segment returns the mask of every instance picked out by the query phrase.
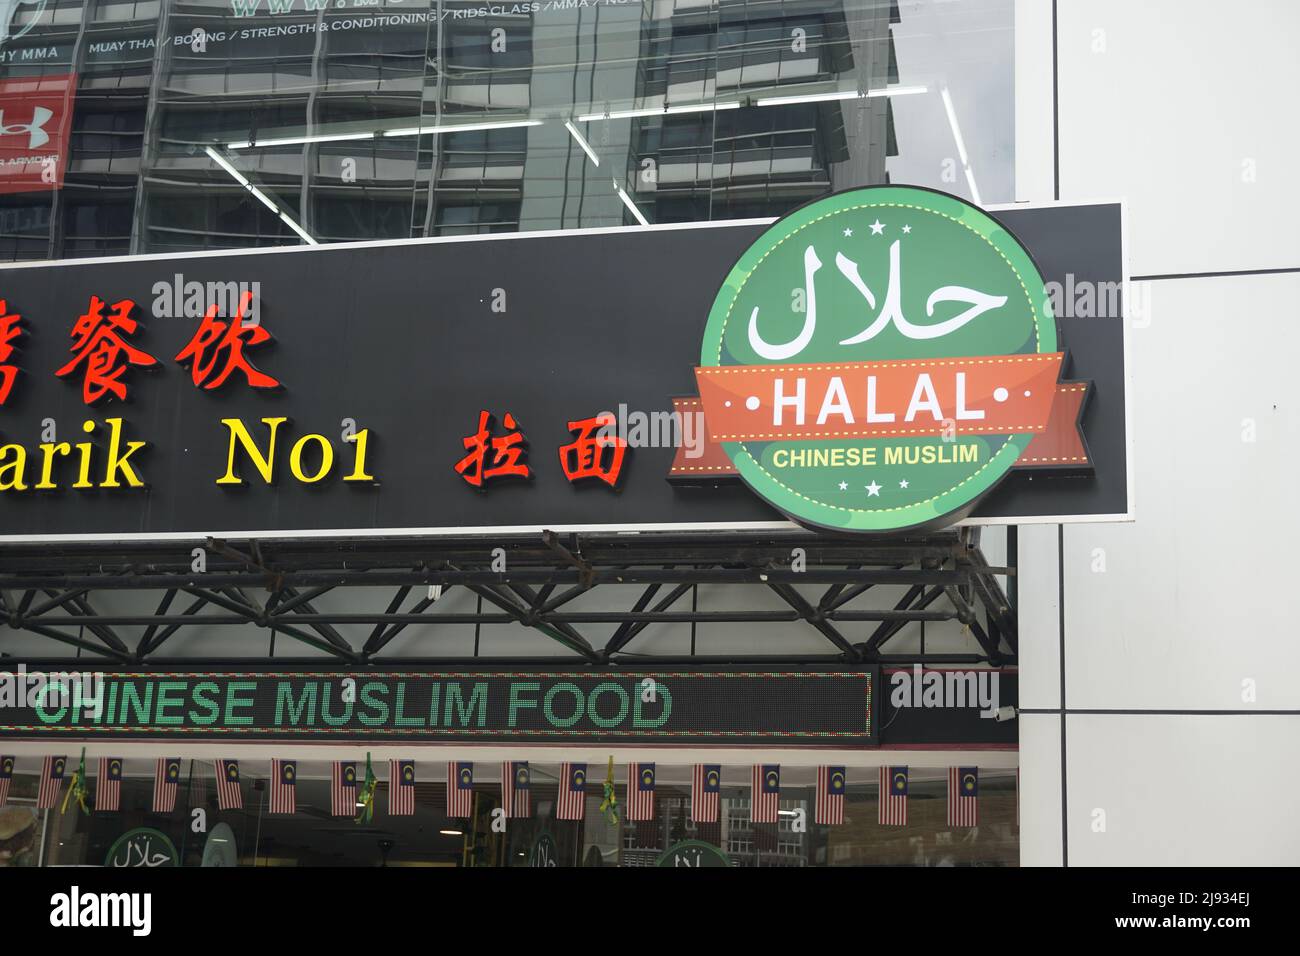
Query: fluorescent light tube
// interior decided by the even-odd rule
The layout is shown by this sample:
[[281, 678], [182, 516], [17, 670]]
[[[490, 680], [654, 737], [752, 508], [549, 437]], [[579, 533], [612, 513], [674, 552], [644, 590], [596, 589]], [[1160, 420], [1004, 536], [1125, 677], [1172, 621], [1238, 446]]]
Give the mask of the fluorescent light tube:
[[924, 86], [896, 86], [876, 89], [863, 92], [853, 91], [836, 91], [821, 93], [778, 96], [760, 98], [754, 103], [757, 107], [844, 100], [860, 98], [874, 98], [923, 93], [928, 89]]
[[962, 165], [968, 165], [968, 158], [963, 138], [961, 134], [948, 88], [944, 87], [941, 91], [941, 97], [954, 138]]
[[376, 135], [372, 130], [367, 132], [340, 134], [325, 134], [310, 136], [272, 138], [247, 141], [233, 142], [226, 145], [228, 149], [245, 149], [255, 147], [264, 147], [359, 140], [370, 139]]
[[290, 227], [306, 244], [315, 245], [320, 244], [312, 237], [295, 221], [285, 213], [279, 209], [276, 203], [255, 186], [218, 153], [211, 147], [205, 147], [205, 153], [226, 172]]
[[565, 127], [572, 137], [583, 150], [595, 166], [599, 167], [600, 163], [599, 158], [589, 144], [572, 123], [571, 121], [566, 120], [564, 124]]
[[739, 108], [741, 104], [737, 101], [734, 102], [724, 102], [713, 104], [699, 104], [667, 107], [663, 112], [667, 115], [673, 115], [687, 113], [728, 110]]
[[982, 205], [980, 194], [972, 170], [964, 141], [959, 126], [948, 88], [941, 88], [941, 97], [959, 156], [970, 191], [973, 202], [978, 205]]
[[624, 204], [632, 213], [642, 226], [648, 226], [649, 222], [644, 216], [622, 187], [615, 180], [612, 181], [618, 195]]
[[280, 217], [287, 225], [309, 245], [315, 245], [320, 244], [311, 236], [295, 221], [285, 213], [281, 212]]
[[443, 124], [421, 127], [413, 127], [388, 130], [383, 132], [383, 136], [388, 137], [419, 135], [436, 135], [446, 133], [527, 127], [531, 127], [543, 125], [543, 120], [521, 120], [515, 121], [488, 122], [457, 124]]
[[250, 181], [245, 177], [211, 147], [205, 147], [206, 154], [234, 179], [246, 188], [250, 187]]
[[580, 115], [577, 121], [584, 122], [693, 113], [737, 109], [742, 105], [737, 100], [718, 103], [703, 103], [672, 106], [642, 108]]
[[281, 211], [277, 205], [256, 187], [250, 184], [246, 188], [257, 198], [274, 213], [278, 215]]

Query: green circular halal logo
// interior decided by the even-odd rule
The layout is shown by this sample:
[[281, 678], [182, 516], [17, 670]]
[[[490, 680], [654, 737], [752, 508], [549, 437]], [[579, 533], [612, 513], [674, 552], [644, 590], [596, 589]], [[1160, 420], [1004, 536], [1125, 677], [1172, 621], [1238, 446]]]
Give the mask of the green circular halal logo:
[[155, 868], [161, 866], [171, 867], [179, 865], [179, 856], [173, 843], [164, 833], [155, 829], [142, 827], [130, 830], [120, 836], [111, 846], [104, 863], [105, 867]]
[[731, 867], [731, 861], [720, 848], [699, 840], [686, 840], [673, 845], [659, 857], [656, 863], [656, 867]]
[[852, 531], [877, 532], [957, 521], [1010, 470], [1034, 436], [1045, 431], [1062, 359], [1041, 277], [1025, 248], [990, 215], [956, 197], [920, 188], [884, 186], [846, 191], [806, 205], [774, 224], [741, 256], [721, 286], [709, 315], [697, 375], [709, 433], [750, 488], [785, 514], [808, 525]]

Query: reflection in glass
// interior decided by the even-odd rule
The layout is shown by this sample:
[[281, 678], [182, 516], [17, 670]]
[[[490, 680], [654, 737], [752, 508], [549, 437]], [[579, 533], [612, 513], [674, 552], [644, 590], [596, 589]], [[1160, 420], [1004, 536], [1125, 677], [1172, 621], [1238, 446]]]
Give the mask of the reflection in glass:
[[[147, 827], [170, 840], [182, 866], [212, 865], [213, 835], [229, 840], [227, 866], [397, 867], [658, 866], [668, 850], [690, 840], [719, 849], [731, 867], [922, 866], [1018, 866], [1019, 830], [1015, 772], [992, 770], [981, 774], [978, 827], [950, 828], [947, 824], [944, 770], [913, 768], [906, 826], [880, 826], [877, 821], [877, 789], [874, 783], [849, 783], [843, 825], [827, 826], [813, 822], [814, 788], [783, 783], [778, 824], [752, 824], [748, 787], [723, 786], [718, 823], [698, 825], [691, 820], [689, 766], [659, 766], [653, 821], [611, 823], [600, 810], [600, 785], [589, 778], [584, 820], [557, 820], [558, 766], [532, 764], [531, 815], [494, 825], [501, 804], [499, 783], [475, 781], [472, 819], [449, 818], [439, 762], [418, 761], [414, 815], [388, 816], [386, 779], [380, 783], [374, 818], [368, 822], [332, 816], [327, 764], [300, 761], [295, 814], [272, 814], [268, 802], [267, 760], [241, 760], [242, 810], [220, 810], [211, 761], [186, 759], [174, 812], [152, 812], [153, 778], [127, 767], [118, 813], [35, 811], [36, 774], [16, 774], [10, 811], [0, 823], [0, 865], [99, 866], [122, 835]], [[203, 809], [206, 832], [193, 832], [194, 810]], [[618, 785], [620, 806], [627, 807], [625, 787]], [[486, 764], [477, 765], [483, 776], [493, 776]], [[815, 773], [806, 767], [799, 779], [808, 780]]]
[[[12, 192], [0, 176], [0, 258], [23, 259], [278, 245], [481, 233], [773, 217], [835, 190], [887, 181], [932, 186], [989, 204], [1012, 197], [1012, 0], [947, 3], [932, 0], [546, 0], [48, 0], [16, 7], [0, 46], [0, 83], [76, 73], [63, 185]], [[16, 102], [7, 109], [0, 145], [26, 120]]]

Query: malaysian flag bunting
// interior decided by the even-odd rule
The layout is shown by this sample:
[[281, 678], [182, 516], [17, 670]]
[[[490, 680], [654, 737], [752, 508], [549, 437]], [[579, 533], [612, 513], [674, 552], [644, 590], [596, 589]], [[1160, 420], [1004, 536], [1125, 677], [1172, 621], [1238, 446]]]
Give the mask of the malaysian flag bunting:
[[152, 802], [152, 812], [157, 813], [170, 813], [174, 811], [178, 787], [181, 762], [179, 758], [158, 758], [156, 765]]
[[502, 763], [502, 804], [508, 818], [525, 818], [530, 816], [530, 775], [527, 761], [507, 761]]
[[10, 755], [0, 755], [0, 808], [6, 804], [14, 771], [15, 758]]
[[38, 792], [37, 809], [52, 809], [57, 803], [62, 790], [66, 760], [65, 756], [55, 757], [48, 756], [43, 759], [42, 769]]
[[691, 820], [696, 823], [715, 823], [719, 821], [721, 778], [721, 765], [705, 764], [696, 764], [693, 768], [691, 802]]
[[846, 772], [844, 766], [820, 766], [818, 770], [817, 790], [814, 806], [814, 823], [826, 825], [839, 825], [844, 823], [844, 798], [846, 786]]
[[559, 785], [556, 818], [563, 820], [582, 820], [585, 816], [585, 806], [587, 767], [586, 763], [566, 763], [562, 763]]
[[415, 815], [415, 760], [393, 760], [390, 763], [389, 798], [388, 812], [390, 816], [404, 815]]
[[453, 818], [468, 818], [472, 817], [473, 781], [473, 764], [468, 762], [449, 761], [447, 765], [447, 789], [446, 796], [447, 816]]
[[950, 767], [948, 771], [947, 810], [947, 825], [951, 827], [975, 827], [978, 822], [978, 767]]
[[271, 759], [271, 779], [270, 814], [292, 814], [296, 812], [296, 760]]
[[357, 811], [357, 776], [356, 763], [349, 761], [333, 761], [331, 767], [331, 816], [355, 816]]
[[242, 792], [240, 782], [238, 760], [230, 760], [216, 759], [214, 763], [219, 809], [224, 810], [242, 809]]
[[628, 767], [627, 802], [626, 819], [630, 821], [649, 821], [655, 818], [654, 800], [655, 792], [655, 763], [631, 763]]
[[780, 765], [754, 765], [753, 770], [751, 800], [751, 823], [777, 823], [779, 816], [780, 779]]
[[121, 785], [123, 773], [123, 759], [118, 757], [100, 757], [98, 764], [98, 774], [94, 801], [96, 810], [103, 812], [117, 812], [120, 808]]
[[904, 766], [887, 767], [880, 767], [878, 824], [882, 826], [903, 826], [907, 825], [908, 767]]

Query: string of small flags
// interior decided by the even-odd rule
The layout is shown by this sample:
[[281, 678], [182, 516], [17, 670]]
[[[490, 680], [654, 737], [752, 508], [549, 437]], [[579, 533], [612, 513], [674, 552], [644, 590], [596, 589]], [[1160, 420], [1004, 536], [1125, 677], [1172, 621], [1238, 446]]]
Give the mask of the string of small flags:
[[[330, 776], [331, 815], [366, 822], [372, 819], [377, 780], [368, 754], [363, 778], [357, 761], [332, 760]], [[70, 803], [88, 812], [84, 798], [88, 791], [84, 749], [79, 767], [72, 774], [71, 790], [64, 794], [67, 756], [45, 756], [42, 761], [37, 799], [38, 809], [67, 809]], [[976, 827], [979, 820], [979, 767], [948, 767], [946, 778], [946, 823], [951, 828]], [[818, 825], [843, 825], [849, 774], [843, 765], [818, 766], [812, 820]], [[910, 777], [908, 766], [881, 766], [878, 771], [878, 825], [907, 826]], [[655, 819], [656, 765], [628, 763], [624, 804], [609, 807], [631, 822]], [[719, 823], [722, 786], [721, 764], [694, 764], [691, 776], [690, 817], [695, 824]], [[751, 822], [776, 823], [780, 816], [781, 766], [774, 764], [754, 764], [751, 773]], [[588, 764], [565, 761], [559, 770], [556, 819], [577, 821], [585, 818], [588, 777]], [[531, 776], [528, 761], [501, 762], [501, 803], [508, 818], [531, 817]], [[474, 814], [475, 763], [463, 761], [446, 762], [446, 816], [467, 819]], [[416, 760], [392, 758], [388, 763], [388, 816], [409, 816], [415, 814]], [[120, 811], [124, 761], [121, 757], [98, 757], [93, 807], [96, 812]], [[297, 760], [271, 759], [269, 813], [296, 813]], [[156, 760], [151, 806], [153, 813], [173, 813], [182, 774], [182, 758], [161, 757]], [[219, 809], [242, 810], [243, 802], [239, 760], [218, 758], [213, 763]], [[17, 758], [0, 754], [0, 807], [7, 802]], [[1020, 824], [1020, 773], [1016, 770], [1016, 825]], [[605, 780], [606, 801], [612, 780]]]

